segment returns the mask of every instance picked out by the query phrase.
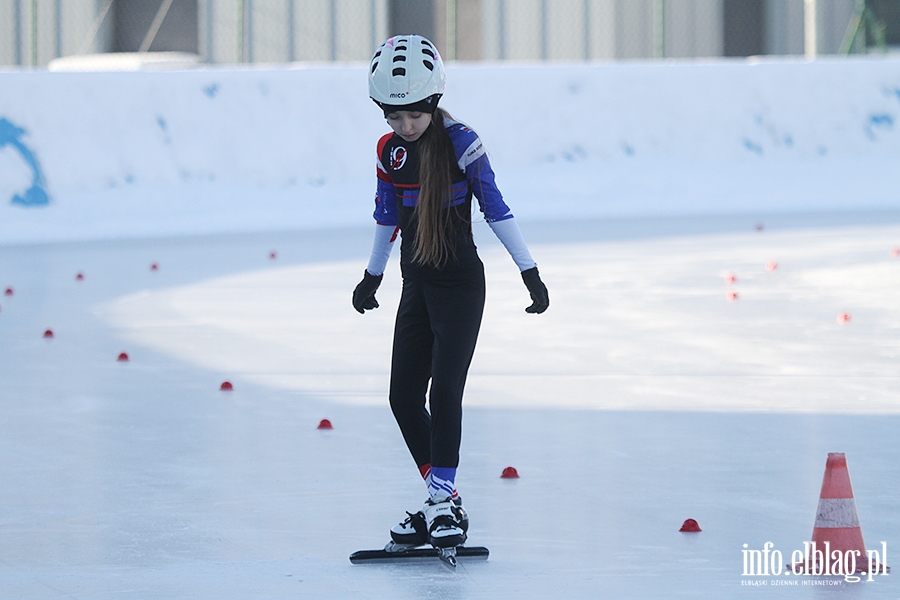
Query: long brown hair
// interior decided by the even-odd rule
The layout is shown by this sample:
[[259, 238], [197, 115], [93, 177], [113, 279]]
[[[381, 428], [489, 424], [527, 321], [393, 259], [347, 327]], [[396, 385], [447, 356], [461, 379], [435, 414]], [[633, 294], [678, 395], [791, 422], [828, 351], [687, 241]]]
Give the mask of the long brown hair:
[[416, 209], [417, 229], [413, 259], [418, 263], [436, 268], [440, 268], [455, 258], [455, 238], [452, 227], [456, 211], [449, 210], [452, 196], [453, 176], [456, 169], [456, 159], [454, 147], [444, 125], [444, 119], [449, 117], [449, 113], [438, 107], [432, 115], [431, 124], [420, 137], [419, 146], [419, 175], [420, 191]]

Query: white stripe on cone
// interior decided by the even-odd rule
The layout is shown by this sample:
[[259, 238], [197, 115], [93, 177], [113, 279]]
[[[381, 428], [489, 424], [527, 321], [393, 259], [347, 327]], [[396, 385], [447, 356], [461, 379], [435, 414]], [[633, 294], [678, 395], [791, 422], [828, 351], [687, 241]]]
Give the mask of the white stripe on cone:
[[837, 528], [860, 527], [855, 499], [851, 498], [820, 498], [819, 500], [815, 524], [814, 528]]

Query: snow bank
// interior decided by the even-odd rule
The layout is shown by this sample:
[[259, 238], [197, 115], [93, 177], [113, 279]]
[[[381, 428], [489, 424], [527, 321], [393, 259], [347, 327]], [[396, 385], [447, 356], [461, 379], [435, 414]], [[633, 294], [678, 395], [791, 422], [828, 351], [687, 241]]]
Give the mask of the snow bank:
[[[867, 58], [849, 60], [682, 63], [672, 64], [626, 63], [599, 65], [458, 65], [450, 68], [444, 106], [481, 133], [498, 174], [498, 181], [518, 217], [524, 220], [663, 215], [761, 213], [900, 208], [900, 190], [895, 182], [900, 153], [900, 60]], [[370, 221], [374, 181], [375, 140], [388, 128], [367, 96], [365, 65], [104, 73], [0, 72], [0, 243], [367, 225]]]

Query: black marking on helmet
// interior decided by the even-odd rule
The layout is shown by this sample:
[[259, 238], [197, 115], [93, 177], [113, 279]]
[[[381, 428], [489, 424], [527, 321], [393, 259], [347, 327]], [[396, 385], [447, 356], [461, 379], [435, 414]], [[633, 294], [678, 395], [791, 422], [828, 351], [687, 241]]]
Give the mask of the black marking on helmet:
[[378, 66], [378, 61], [373, 61], [371, 69], [371, 71], [373, 74], [376, 70]]
[[435, 57], [435, 53], [432, 51], [426, 48], [423, 48], [422, 51], [423, 55], [424, 54], [430, 55], [433, 60]]
[[372, 59], [377, 58], [381, 55], [382, 51], [383, 50], [379, 48], [374, 55]]
[[421, 41], [422, 44], [431, 47], [433, 47], [433, 45], [426, 39], [422, 38]]
[[406, 72], [405, 68], [399, 67], [394, 69], [393, 68], [392, 75], [395, 76], [405, 76]]
[[399, 45], [395, 47], [395, 51], [407, 51], [408, 47], [403, 45]]
[[434, 69], [434, 67], [433, 63], [427, 60], [423, 60], [423, 63], [425, 67], [431, 71], [435, 70]]
[[406, 56], [404, 55], [395, 55], [393, 58], [393, 62], [406, 61]]

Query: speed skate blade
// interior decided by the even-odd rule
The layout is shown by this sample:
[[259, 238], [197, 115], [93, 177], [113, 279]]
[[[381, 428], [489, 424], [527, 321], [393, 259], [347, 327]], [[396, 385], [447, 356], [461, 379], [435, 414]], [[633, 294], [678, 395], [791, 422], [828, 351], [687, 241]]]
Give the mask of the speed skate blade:
[[[351, 563], [360, 564], [374, 562], [399, 562], [420, 559], [432, 559], [439, 558], [441, 552], [437, 549], [430, 547], [421, 547], [398, 552], [389, 552], [383, 549], [377, 550], [361, 550], [353, 553], [350, 557]], [[485, 547], [475, 547], [457, 546], [455, 556], [459, 559], [474, 559], [487, 560], [490, 551]]]

